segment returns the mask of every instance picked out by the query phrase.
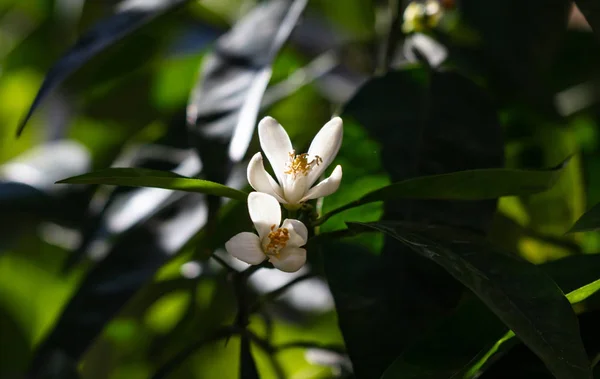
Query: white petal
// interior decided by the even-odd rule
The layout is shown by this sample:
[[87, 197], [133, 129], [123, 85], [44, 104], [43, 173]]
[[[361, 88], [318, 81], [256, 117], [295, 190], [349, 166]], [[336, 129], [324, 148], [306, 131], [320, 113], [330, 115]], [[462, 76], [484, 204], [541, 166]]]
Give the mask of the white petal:
[[284, 175], [284, 171], [286, 171], [286, 165], [289, 160], [289, 155], [293, 150], [291, 142], [287, 133], [281, 125], [274, 119], [267, 116], [260, 121], [258, 127], [259, 138], [261, 147], [266, 156], [269, 161], [280, 184], [283, 185]]
[[258, 233], [261, 240], [265, 238], [269, 233], [272, 226], [279, 227], [281, 220], [281, 209], [277, 200], [272, 196], [268, 194], [260, 192], [251, 192], [248, 197], [248, 206], [250, 217]]
[[288, 204], [299, 204], [301, 199], [306, 193], [309, 188], [308, 183], [307, 177], [301, 174], [295, 178], [289, 175], [284, 183], [283, 190], [284, 196]]
[[254, 265], [260, 264], [266, 257], [262, 250], [259, 237], [256, 234], [248, 232], [243, 232], [236, 235], [226, 242], [225, 245], [226, 250], [233, 256], [238, 259], [247, 263]]
[[341, 165], [337, 165], [330, 176], [309, 190], [300, 202], [304, 202], [309, 200], [327, 196], [337, 191], [341, 182], [342, 176], [342, 169]]
[[287, 202], [281, 197], [283, 196], [281, 188], [264, 168], [263, 159], [260, 152], [255, 154], [249, 163], [247, 169], [247, 178], [249, 183], [253, 189], [259, 192], [263, 192], [271, 195], [276, 198], [279, 202], [283, 203]]
[[286, 247], [280, 251], [280, 259], [273, 256], [269, 257], [269, 261], [278, 269], [285, 272], [294, 272], [299, 270], [306, 262], [306, 250], [302, 248], [294, 247]]
[[299, 247], [305, 245], [308, 239], [308, 231], [305, 225], [301, 221], [293, 219], [285, 219], [282, 224], [282, 228], [286, 228], [289, 232], [290, 239], [287, 244], [288, 247]]
[[313, 168], [308, 175], [308, 187], [312, 186], [334, 159], [338, 152], [342, 143], [343, 131], [343, 123], [341, 117], [335, 117], [325, 124], [313, 139], [308, 151], [308, 155], [312, 158], [318, 155], [323, 160], [320, 164], [313, 167]]

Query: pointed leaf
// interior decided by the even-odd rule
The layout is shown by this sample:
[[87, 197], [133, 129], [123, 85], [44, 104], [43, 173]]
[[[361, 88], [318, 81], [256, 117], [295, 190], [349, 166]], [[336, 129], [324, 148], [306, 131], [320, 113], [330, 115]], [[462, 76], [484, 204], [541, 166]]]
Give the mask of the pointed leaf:
[[590, 231], [600, 229], [600, 203], [598, 203], [580, 217], [575, 223], [569, 231], [569, 233], [578, 232]]
[[54, 65], [47, 74], [33, 102], [18, 128], [16, 135], [20, 135], [31, 116], [47, 95], [67, 77], [81, 66], [88, 60], [129, 33], [145, 24], [160, 14], [185, 3], [189, 0], [159, 0], [142, 2], [130, 0], [124, 0], [117, 8], [117, 13], [108, 18], [102, 20], [95, 25], [78, 39], [74, 46], [69, 49]]
[[396, 223], [372, 223], [370, 224], [350, 224], [354, 227], [367, 228], [383, 232], [403, 243], [413, 251], [437, 263], [472, 291], [535, 353], [539, 356], [557, 379], [591, 379], [591, 366], [581, 340], [576, 316], [567, 300], [558, 286], [538, 267], [517, 257], [495, 252], [483, 243], [470, 236], [466, 236], [458, 230]]
[[150, 187], [201, 193], [241, 200], [246, 200], [247, 194], [243, 192], [221, 184], [199, 179], [185, 177], [168, 171], [164, 171], [132, 168], [111, 168], [65, 179], [56, 183], [83, 184], [96, 184], [141, 187]]
[[552, 169], [544, 170], [530, 170], [498, 168], [470, 170], [413, 178], [392, 184], [369, 193], [358, 200], [332, 211], [324, 217], [327, 218], [342, 211], [376, 201], [382, 201], [404, 199], [470, 200], [494, 199], [505, 196], [520, 196], [529, 195], [549, 190], [557, 181], [567, 161]]
[[[402, 378], [432, 378], [446, 379], [451, 377], [456, 379], [474, 377], [519, 342], [512, 331], [506, 332], [506, 326], [480, 301], [475, 298], [464, 301], [457, 310], [398, 357], [387, 369], [381, 379]], [[555, 280], [572, 304], [584, 300], [581, 296], [575, 301], [574, 294], [589, 296], [596, 288], [600, 259], [600, 255], [576, 255], [550, 262], [539, 266]], [[473, 323], [473, 319], [477, 319], [477, 323]]]
[[219, 38], [213, 51], [204, 59], [198, 82], [191, 95], [187, 110], [187, 121], [194, 136], [197, 150], [201, 157], [214, 163], [206, 170], [207, 179], [223, 182], [232, 162], [238, 162], [244, 157], [253, 134], [263, 95], [271, 76], [271, 64], [296, 24], [306, 5], [307, 0], [273, 0], [259, 4], [243, 18], [238, 21], [230, 31]]
[[[491, 349], [483, 354], [482, 358], [477, 361], [468, 371], [472, 377], [476, 373], [486, 364], [489, 359], [508, 343], [515, 343], [511, 340], [515, 337], [514, 331], [509, 331], [501, 338], [495, 342]], [[566, 297], [571, 304], [576, 304], [585, 300], [600, 290], [600, 279], [595, 281], [568, 293]]]
[[[500, 127], [494, 105], [483, 89], [464, 76], [452, 71], [432, 72], [423, 67], [407, 66], [401, 70], [388, 73], [384, 76], [372, 78], [361, 87], [344, 107], [342, 118], [349, 123], [355, 122], [363, 127], [377, 145], [356, 144], [361, 157], [345, 157], [359, 164], [378, 165], [363, 159], [381, 159], [382, 166], [392, 183], [426, 175], [438, 175], [457, 171], [500, 167], [503, 163], [503, 147]], [[409, 252], [404, 253], [408, 248], [387, 235], [380, 255], [376, 257], [364, 251], [354, 255], [361, 245], [329, 246], [324, 253], [325, 267], [336, 305], [340, 326], [357, 377], [377, 378], [408, 346], [458, 305], [465, 288], [436, 264]], [[466, 225], [475, 230], [484, 232], [490, 224], [496, 207], [495, 200], [466, 201], [405, 199], [384, 201], [384, 217], [389, 219], [422, 221], [433, 220], [452, 225]], [[381, 146], [379, 155], [368, 152], [376, 146]]]

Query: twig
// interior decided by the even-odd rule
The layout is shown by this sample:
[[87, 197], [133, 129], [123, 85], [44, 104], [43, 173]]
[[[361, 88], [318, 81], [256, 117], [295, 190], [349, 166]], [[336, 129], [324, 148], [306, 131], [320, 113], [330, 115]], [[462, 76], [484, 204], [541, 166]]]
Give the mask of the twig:
[[275, 290], [272, 291], [260, 297], [250, 308], [250, 313], [254, 313], [261, 309], [266, 303], [274, 300], [280, 296], [285, 292], [292, 286], [300, 282], [315, 276], [313, 273], [309, 273], [295, 278], [289, 282]]
[[232, 273], [237, 273], [237, 270], [236, 270], [232, 267], [220, 257], [214, 253], [211, 256], [211, 257], [229, 272]]
[[389, 0], [389, 12], [391, 19], [389, 23], [389, 27], [383, 44], [383, 47], [380, 54], [378, 68], [378, 74], [382, 75], [386, 73], [390, 65], [395, 54], [398, 43], [399, 35], [400, 21], [401, 17], [400, 12], [399, 0]]
[[325, 344], [321, 344], [316, 342], [308, 341], [294, 341], [282, 344], [281, 344], [273, 348], [278, 352], [280, 351], [289, 349], [302, 348], [306, 349], [309, 348], [319, 349], [331, 351], [340, 354], [347, 354], [345, 347], [340, 345]]

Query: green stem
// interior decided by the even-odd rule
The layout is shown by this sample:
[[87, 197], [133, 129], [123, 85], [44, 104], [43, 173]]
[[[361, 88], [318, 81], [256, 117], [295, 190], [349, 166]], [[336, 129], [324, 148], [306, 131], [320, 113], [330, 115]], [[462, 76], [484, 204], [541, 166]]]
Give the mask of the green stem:
[[295, 210], [288, 210], [288, 218], [291, 219], [297, 219], [297, 212], [298, 214], [297, 210], [293, 209]]

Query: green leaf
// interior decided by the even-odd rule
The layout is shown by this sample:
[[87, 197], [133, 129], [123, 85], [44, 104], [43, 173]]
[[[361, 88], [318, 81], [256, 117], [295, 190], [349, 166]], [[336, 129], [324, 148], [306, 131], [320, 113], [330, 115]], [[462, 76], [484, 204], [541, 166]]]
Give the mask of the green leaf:
[[569, 233], [577, 232], [590, 231], [600, 229], [600, 203], [598, 203], [580, 217], [575, 223], [569, 231]]
[[493, 199], [505, 196], [518, 196], [529, 195], [549, 190], [555, 184], [567, 162], [567, 161], [554, 168], [546, 170], [531, 170], [496, 168], [470, 170], [413, 178], [398, 182], [371, 192], [357, 200], [335, 210], [324, 216], [324, 220], [337, 213], [372, 202], [389, 200], [406, 199], [471, 200]]
[[383, 200], [405, 198], [464, 200], [474, 200], [491, 199], [506, 196], [517, 196], [528, 195], [545, 191], [551, 188], [558, 178], [564, 165], [563, 163], [559, 167], [548, 170], [530, 170], [508, 169], [504, 168], [469, 170], [445, 174], [420, 177], [398, 182], [370, 193], [359, 200], [364, 203]]
[[[472, 361], [480, 354], [483, 346], [488, 346], [493, 343], [505, 332], [506, 328], [490, 310], [480, 301], [476, 297], [471, 297], [460, 305], [452, 314], [448, 316], [402, 353], [386, 370], [380, 379], [434, 379], [463, 378], [456, 373], [468, 370]], [[476, 324], [472, 320], [477, 320]]]
[[585, 300], [589, 297], [595, 293], [600, 290], [600, 279], [597, 280], [582, 287], [565, 295], [571, 304], [575, 304]]
[[[480, 360], [478, 360], [476, 364], [472, 366], [468, 372], [467, 377], [471, 377], [476, 374], [495, 353], [508, 342], [512, 340], [515, 335], [514, 331], [508, 331], [505, 335], [496, 342], [489, 351], [486, 352]], [[600, 290], [600, 279], [595, 281], [568, 293], [565, 295], [571, 304], [576, 304], [585, 300]]]
[[[481, 371], [519, 342], [512, 331], [506, 332], [506, 326], [478, 299], [468, 299], [457, 310], [400, 355], [386, 370], [382, 379], [401, 378], [437, 378], [441, 379], [471, 377]], [[598, 276], [600, 265], [600, 255], [575, 255], [537, 266], [546, 272], [560, 287], [572, 304], [588, 299], [598, 284], [594, 281]], [[573, 295], [583, 293], [579, 291], [585, 288], [585, 299], [581, 297], [574, 301]], [[472, 323], [473, 318], [478, 323]]]
[[[376, 171], [379, 159], [391, 183], [422, 176], [444, 174], [458, 171], [501, 167], [504, 163], [502, 134], [494, 102], [483, 89], [461, 74], [450, 70], [436, 71], [417, 66], [408, 66], [367, 81], [344, 107], [342, 117], [345, 123], [355, 123], [362, 126], [374, 143], [358, 142], [354, 154], [344, 157], [362, 167], [369, 166], [374, 168], [356, 175], [362, 179]], [[409, 248], [386, 235], [380, 255], [375, 257], [356, 243], [332, 244], [324, 247], [324, 265], [336, 305], [340, 326], [356, 377], [378, 378], [404, 350], [458, 306], [466, 289], [437, 264], [409, 252]], [[409, 199], [383, 202], [383, 217], [388, 219], [441, 222], [445, 224], [468, 227], [483, 233], [491, 223], [496, 207], [496, 200], [466, 201]], [[371, 191], [361, 191], [361, 196]]]
[[83, 184], [93, 184], [125, 186], [142, 187], [150, 187], [201, 193], [245, 201], [248, 194], [243, 192], [221, 184], [199, 179], [185, 177], [171, 172], [147, 169], [127, 168], [110, 168], [82, 175], [69, 178], [62, 180], [56, 183]]
[[54, 65], [47, 74], [30, 108], [18, 127], [17, 136], [21, 134], [26, 124], [34, 112], [53, 89], [57, 87], [63, 80], [80, 67], [88, 60], [133, 31], [165, 12], [184, 4], [188, 0], [160, 0], [144, 6], [132, 6], [117, 10], [115, 14], [100, 21], [84, 34], [77, 41]]
[[556, 378], [561, 379], [591, 378], [591, 368], [579, 332], [577, 319], [569, 303], [558, 286], [538, 267], [517, 257], [495, 252], [472, 236], [465, 236], [459, 230], [440, 227], [411, 225], [403, 223], [372, 223], [370, 224], [348, 224], [353, 227], [372, 229], [383, 232], [398, 240], [415, 252], [439, 264], [453, 276], [476, 294], [532, 351], [539, 356]]

